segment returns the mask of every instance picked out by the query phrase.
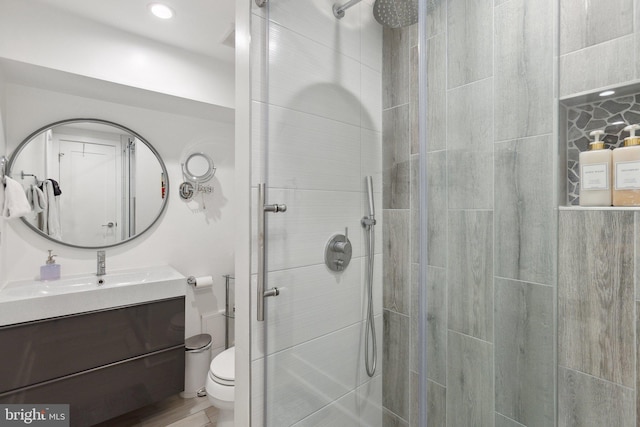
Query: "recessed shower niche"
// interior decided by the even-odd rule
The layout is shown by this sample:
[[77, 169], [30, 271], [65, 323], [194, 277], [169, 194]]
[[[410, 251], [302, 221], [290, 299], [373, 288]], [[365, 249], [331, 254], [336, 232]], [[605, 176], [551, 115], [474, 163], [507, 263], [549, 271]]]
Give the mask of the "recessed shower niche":
[[[640, 124], [640, 85], [633, 85], [615, 89], [615, 93], [607, 96], [602, 96], [600, 92], [562, 99], [560, 103], [560, 120], [559, 124], [560, 146], [560, 183], [566, 182], [566, 187], [561, 189], [560, 205], [571, 206], [580, 206], [580, 180], [579, 159], [580, 153], [589, 150], [589, 145], [593, 140], [589, 133], [596, 130], [603, 130], [604, 134], [601, 138], [604, 142], [605, 148], [612, 150], [624, 145], [624, 139], [631, 134], [623, 129], [628, 125]], [[566, 176], [566, 181], [561, 178]]]

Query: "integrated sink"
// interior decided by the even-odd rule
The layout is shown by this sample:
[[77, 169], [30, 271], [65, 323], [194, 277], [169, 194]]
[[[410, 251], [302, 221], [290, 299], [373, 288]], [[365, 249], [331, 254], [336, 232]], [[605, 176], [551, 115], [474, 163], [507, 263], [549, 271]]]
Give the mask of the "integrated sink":
[[160, 266], [131, 270], [115, 271], [99, 277], [94, 274], [69, 276], [53, 281], [30, 280], [11, 282], [0, 290], [0, 326], [117, 307], [182, 296], [186, 294], [186, 278], [170, 266]]

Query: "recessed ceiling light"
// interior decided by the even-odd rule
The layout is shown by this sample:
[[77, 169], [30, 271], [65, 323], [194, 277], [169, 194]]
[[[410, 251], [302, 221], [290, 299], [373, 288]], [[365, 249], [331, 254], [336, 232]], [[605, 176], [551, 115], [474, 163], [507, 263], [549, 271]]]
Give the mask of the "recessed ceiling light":
[[610, 124], [614, 125], [618, 125], [625, 124], [625, 122], [623, 121], [617, 121]]
[[150, 11], [157, 17], [161, 19], [168, 19], [173, 18], [174, 14], [173, 10], [169, 7], [163, 4], [159, 3], [152, 3], [148, 5]]
[[612, 95], [616, 92], [612, 90], [608, 90], [600, 93], [599, 96], [603, 97], [607, 96]]

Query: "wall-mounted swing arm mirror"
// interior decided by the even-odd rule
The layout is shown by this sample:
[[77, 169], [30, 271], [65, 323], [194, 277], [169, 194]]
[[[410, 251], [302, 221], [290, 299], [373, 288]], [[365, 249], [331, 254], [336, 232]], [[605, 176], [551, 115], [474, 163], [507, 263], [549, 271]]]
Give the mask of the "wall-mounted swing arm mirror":
[[207, 182], [215, 176], [216, 169], [213, 161], [209, 156], [204, 153], [198, 152], [194, 152], [187, 156], [182, 166], [183, 175], [186, 181], [179, 186], [179, 194], [182, 199], [187, 201], [192, 199], [196, 193], [213, 193], [213, 188], [209, 185], [202, 184]]
[[134, 239], [150, 229], [159, 219], [167, 206], [169, 181], [166, 167], [159, 154], [150, 143], [134, 131], [116, 123], [98, 119], [72, 119], [57, 122], [40, 128], [27, 137], [16, 149], [9, 160], [7, 175], [22, 184], [27, 193], [39, 194], [36, 188], [41, 192], [45, 202], [34, 203], [35, 211], [22, 219], [29, 227], [42, 236], [67, 246], [95, 249], [115, 246]]

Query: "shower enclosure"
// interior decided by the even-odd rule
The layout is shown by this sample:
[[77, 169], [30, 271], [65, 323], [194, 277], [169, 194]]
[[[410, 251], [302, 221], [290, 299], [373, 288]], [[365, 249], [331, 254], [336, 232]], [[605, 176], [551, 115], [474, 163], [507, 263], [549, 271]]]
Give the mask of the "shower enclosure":
[[[349, 1], [335, 5], [329, 0], [273, 0], [252, 2], [250, 14], [251, 75], [241, 75], [250, 86], [251, 106], [243, 106], [252, 119], [251, 140], [251, 290], [247, 294], [246, 330], [252, 331], [244, 357], [251, 371], [237, 374], [250, 376], [250, 395], [240, 395], [250, 410], [236, 403], [237, 418], [254, 426], [556, 426], [556, 347], [558, 162], [557, 51], [556, 47], [558, 6], [553, 0], [445, 0], [396, 1], [405, 6], [418, 5], [419, 23], [394, 29], [376, 22], [375, 0]], [[377, 350], [375, 371], [366, 362], [368, 287], [367, 231], [360, 222], [369, 212], [365, 177], [372, 176], [376, 223], [372, 301]], [[334, 272], [323, 263], [327, 242], [336, 235], [347, 236], [353, 253], [348, 267]], [[264, 302], [264, 320], [257, 320], [260, 299]], [[264, 202], [258, 202], [258, 190], [264, 183]], [[264, 233], [259, 233], [258, 221], [264, 219]], [[264, 259], [258, 254], [264, 237]]]
[[[371, 176], [374, 204], [382, 208], [382, 28], [372, 16], [372, 2], [364, 0], [349, 7], [341, 20], [333, 16], [332, 3], [313, 1], [269, 1], [263, 7], [253, 6], [252, 27], [253, 60], [259, 58], [253, 69], [252, 104], [252, 185], [256, 194], [264, 186], [264, 204], [255, 202], [252, 216], [256, 222], [254, 246], [258, 249], [263, 245], [260, 224], [264, 219], [264, 261], [259, 249], [253, 262], [254, 310], [252, 318], [251, 378], [252, 426], [327, 425], [381, 425], [381, 406], [383, 365], [382, 256], [384, 219], [377, 217], [372, 274], [372, 325], [367, 322], [369, 265], [362, 218], [369, 215], [366, 177]], [[325, 264], [325, 253], [331, 240], [350, 247], [351, 258], [341, 259], [338, 268]], [[259, 320], [261, 298], [264, 302], [264, 320]], [[369, 365], [367, 370], [365, 341], [369, 344]], [[264, 291], [271, 291], [271, 297], [262, 297]], [[281, 209], [264, 209], [279, 204]], [[366, 335], [375, 329], [377, 336]], [[378, 344], [374, 355], [373, 341]]]

